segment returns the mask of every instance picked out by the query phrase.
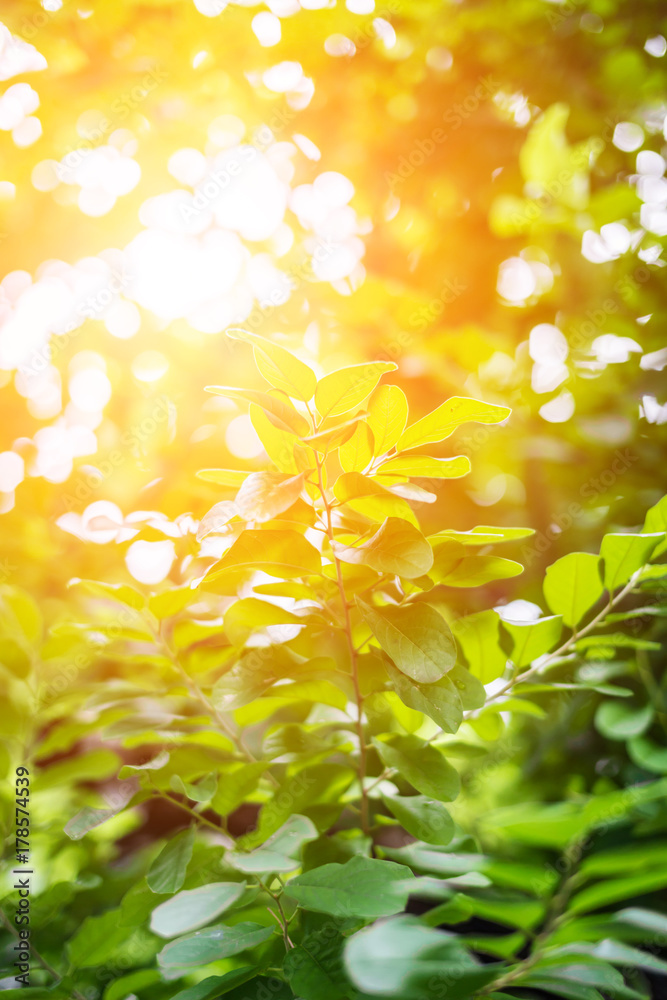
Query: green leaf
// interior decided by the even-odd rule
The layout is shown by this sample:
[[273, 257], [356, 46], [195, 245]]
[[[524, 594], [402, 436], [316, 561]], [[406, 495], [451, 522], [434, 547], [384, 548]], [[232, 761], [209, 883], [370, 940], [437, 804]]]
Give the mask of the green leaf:
[[413, 456], [405, 455], [398, 455], [382, 463], [376, 471], [377, 475], [405, 476], [419, 478], [459, 478], [468, 474], [471, 467], [469, 459], [465, 456], [457, 456], [452, 458], [442, 459], [418, 455]]
[[[493, 581], [512, 578], [523, 573], [524, 567], [518, 562], [501, 557], [489, 555], [490, 556], [466, 556], [454, 565], [450, 567], [444, 573], [438, 572], [431, 574], [435, 580], [445, 586], [465, 588], [481, 586]], [[436, 550], [436, 571], [438, 568], [438, 550]]]
[[630, 758], [636, 765], [656, 774], [667, 774], [667, 748], [657, 744], [644, 735], [634, 736], [629, 741], [627, 747]]
[[320, 379], [315, 390], [315, 403], [322, 418], [339, 415], [356, 407], [370, 394], [383, 374], [395, 370], [398, 366], [391, 362], [372, 362], [352, 366], [335, 371]]
[[315, 374], [309, 366], [294, 356], [290, 351], [259, 335], [239, 329], [234, 328], [225, 331], [231, 339], [241, 340], [253, 345], [256, 363], [261, 375], [274, 387], [285, 392], [290, 396], [308, 402], [314, 394], [317, 381]]
[[289, 402], [286, 396], [277, 395], [256, 390], [219, 386], [207, 386], [206, 391], [233, 399], [245, 400], [260, 406], [269, 420], [276, 428], [301, 436], [307, 435], [311, 429], [308, 422]]
[[366, 565], [380, 573], [400, 576], [409, 579], [413, 579], [428, 573], [433, 563], [433, 553], [430, 545], [422, 533], [410, 523], [400, 518], [388, 517], [374, 536], [359, 546], [345, 546], [338, 544], [334, 546], [337, 557], [342, 561], [358, 565]]
[[220, 577], [227, 570], [242, 567], [257, 569], [275, 576], [297, 577], [321, 573], [321, 558], [319, 553], [304, 537], [296, 531], [288, 529], [282, 530], [244, 530], [224, 555], [212, 568], [202, 582], [202, 587]]
[[[244, 984], [256, 976], [256, 968], [252, 966], [245, 966], [240, 968], [234, 969], [222, 976], [214, 976], [208, 977], [195, 985], [179, 992], [173, 996], [172, 1000], [215, 1000], [236, 987]], [[126, 1000], [126, 994], [122, 994], [116, 1000]]]
[[604, 592], [604, 586], [600, 574], [600, 556], [582, 552], [573, 552], [559, 559], [547, 568], [543, 588], [545, 598], [550, 609], [555, 615], [561, 615], [564, 624], [571, 628], [575, 628], [587, 612], [598, 600]]
[[562, 620], [559, 614], [529, 622], [501, 620], [501, 628], [508, 633], [513, 642], [511, 658], [516, 667], [526, 666], [541, 656], [551, 651], [558, 641], [562, 630]]
[[487, 424], [499, 422], [506, 419], [512, 411], [508, 408], [487, 403], [474, 399], [454, 396], [412, 425], [403, 433], [396, 446], [397, 451], [401, 452], [430, 443], [439, 442], [449, 437], [455, 429], [465, 423], [472, 422]]
[[89, 831], [102, 824], [120, 812], [125, 808], [125, 803], [118, 808], [99, 808], [85, 807], [76, 814], [72, 819], [68, 821], [64, 828], [65, 834], [72, 840], [79, 840]]
[[285, 886], [284, 894], [297, 902], [302, 908], [343, 918], [356, 917], [370, 919], [402, 912], [407, 902], [409, 880], [415, 878], [407, 867], [392, 862], [356, 856], [344, 864], [327, 864], [291, 879]]
[[607, 880], [585, 888], [575, 895], [571, 901], [569, 908], [571, 913], [585, 913], [627, 899], [642, 895], [646, 893], [657, 892], [667, 886], [667, 867], [655, 868], [648, 872], [624, 878]]
[[267, 840], [264, 846], [269, 849], [294, 857], [298, 855], [303, 846], [319, 837], [319, 833], [313, 822], [304, 815], [294, 814], [273, 834]]
[[535, 534], [534, 529], [515, 527], [476, 526], [468, 531], [458, 531], [451, 529], [446, 529], [430, 537], [431, 542], [435, 544], [441, 539], [450, 539], [458, 541], [467, 546], [480, 546], [492, 544], [501, 544], [516, 541]]
[[402, 389], [394, 385], [383, 385], [374, 390], [370, 398], [368, 406], [368, 425], [373, 434], [374, 442], [374, 453], [378, 456], [383, 455], [394, 447], [405, 428], [408, 416], [408, 402]]
[[330, 932], [326, 934], [316, 932], [305, 935], [301, 943], [287, 952], [283, 966], [283, 970], [295, 995], [304, 1000], [341, 1000], [349, 991], [349, 984], [345, 976], [342, 960], [342, 952], [343, 938]]
[[231, 926], [223, 926], [201, 931], [178, 939], [166, 945], [157, 956], [158, 963], [164, 969], [192, 968], [228, 958], [255, 947], [269, 940], [274, 934], [273, 928], [250, 922], [242, 922]]
[[218, 788], [211, 802], [211, 808], [222, 817], [226, 816], [240, 806], [244, 801], [256, 788], [263, 773], [267, 770], [268, 766], [266, 762], [237, 763], [226, 766], [221, 772]]
[[430, 928], [411, 916], [402, 916], [392, 920], [380, 922], [353, 935], [346, 944], [344, 955], [346, 970], [355, 986], [365, 994], [401, 998], [405, 1000], [432, 1000], [436, 988], [446, 989], [447, 1000], [468, 1000], [489, 982], [498, 977], [501, 966], [496, 964], [480, 965], [466, 951], [461, 942], [452, 935]]
[[110, 778], [118, 773], [120, 762], [119, 758], [112, 750], [102, 749], [95, 749], [82, 756], [72, 757], [57, 762], [40, 771], [35, 783], [43, 790], [79, 782], [92, 781], [99, 781]]
[[208, 884], [192, 890], [183, 890], [154, 909], [151, 915], [150, 927], [153, 932], [163, 938], [170, 938], [201, 927], [226, 911], [244, 895], [246, 882], [219, 882]]
[[7, 670], [18, 678], [23, 679], [29, 676], [32, 666], [31, 658], [28, 652], [14, 639], [8, 637], [6, 638], [0, 638], [0, 662]]
[[226, 861], [235, 869], [246, 874], [271, 874], [292, 872], [299, 867], [299, 861], [272, 850], [261, 848], [249, 853], [226, 852]]
[[177, 835], [170, 841], [166, 845], [152, 863], [146, 877], [147, 883], [152, 892], [161, 894], [177, 892], [182, 886], [185, 879], [186, 871], [191, 858], [195, 839], [195, 828], [192, 826]]
[[505, 671], [507, 656], [500, 647], [499, 636], [499, 616], [495, 611], [487, 610], [455, 620], [452, 624], [452, 631], [464, 654], [472, 674], [480, 680], [482, 684], [487, 684], [501, 676]]
[[403, 797], [382, 795], [383, 800], [386, 806], [408, 833], [427, 843], [444, 846], [450, 843], [454, 834], [454, 823], [449, 814], [441, 803], [422, 795]]
[[440, 679], [456, 663], [456, 645], [451, 632], [444, 618], [433, 608], [426, 604], [401, 607], [388, 606], [381, 608], [372, 607], [358, 598], [357, 602], [362, 615], [383, 649], [390, 657], [398, 669], [415, 681], [429, 683]]
[[642, 568], [649, 560], [652, 553], [656, 546], [664, 537], [664, 533], [645, 534], [611, 533], [603, 537], [599, 554], [604, 561], [604, 583], [607, 590], [612, 593], [619, 587], [627, 583], [636, 571]]
[[382, 761], [386, 767], [394, 769], [419, 792], [438, 801], [453, 801], [460, 791], [460, 779], [457, 771], [450, 765], [436, 748], [415, 736], [392, 735], [386, 742], [374, 738], [373, 743]]
[[642, 706], [638, 706], [618, 701], [607, 701], [600, 704], [596, 712], [595, 719], [596, 727], [601, 734], [611, 740], [621, 741], [642, 735], [652, 723], [655, 713], [653, 706], [649, 703]]
[[85, 968], [104, 964], [120, 944], [124, 942], [134, 930], [122, 925], [119, 918], [121, 909], [112, 909], [98, 916], [87, 917], [70, 940], [67, 947], [71, 964], [76, 968]]
[[446, 732], [452, 734], [457, 731], [463, 720], [463, 708], [460, 695], [449, 675], [432, 684], [418, 684], [395, 668], [390, 662], [386, 666], [393, 687], [403, 703], [414, 710], [425, 714]]

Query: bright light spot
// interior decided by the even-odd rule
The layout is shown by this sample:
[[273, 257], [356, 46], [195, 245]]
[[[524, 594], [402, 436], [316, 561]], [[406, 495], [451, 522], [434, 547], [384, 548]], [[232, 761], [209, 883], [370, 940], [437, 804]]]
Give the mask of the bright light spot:
[[8, 181], [0, 181], [0, 199], [5, 200], [9, 200], [14, 198], [16, 194], [16, 186], [12, 183]]
[[194, 69], [198, 68], [206, 59], [209, 54], [206, 50], [201, 50], [193, 56], [192, 65]]
[[169, 540], [152, 542], [140, 540], [132, 543], [125, 554], [125, 563], [131, 575], [139, 582], [148, 585], [154, 585], [163, 581], [168, 575], [175, 557], [175, 547], [174, 542]]
[[648, 150], [643, 150], [638, 153], [636, 162], [637, 170], [640, 174], [660, 177], [664, 174], [666, 163], [664, 159], [659, 153]]
[[540, 323], [532, 329], [529, 336], [529, 354], [534, 361], [545, 364], [563, 363], [568, 356], [569, 350], [566, 338], [556, 326], [546, 323]]
[[213, 143], [221, 148], [224, 148], [235, 145], [244, 137], [246, 131], [246, 127], [243, 121], [235, 115], [226, 114], [218, 117], [212, 121], [208, 128], [208, 137]]
[[542, 610], [537, 604], [521, 599], [517, 599], [506, 604], [498, 606], [493, 609], [503, 621], [527, 622], [536, 621], [542, 616]]
[[644, 417], [648, 423], [652, 424], [661, 425], [667, 423], [667, 403], [660, 405], [655, 396], [649, 395], [643, 395], [640, 407], [640, 417]]
[[110, 381], [105, 373], [99, 369], [88, 368], [79, 371], [72, 375], [68, 385], [70, 397], [76, 406], [85, 413], [93, 413], [98, 412], [104, 408], [111, 398], [112, 387]]
[[206, 17], [216, 17], [226, 9], [228, 5], [228, 0], [194, 0], [194, 4], [197, 10]]
[[332, 171], [328, 171], [318, 175], [313, 184], [314, 193], [330, 208], [338, 208], [346, 205], [354, 195], [354, 186], [350, 180], [342, 174]]
[[352, 57], [356, 52], [356, 47], [352, 41], [345, 35], [338, 33], [330, 35], [325, 41], [324, 48], [327, 54], [333, 57]]
[[667, 41], [663, 35], [658, 35], [647, 39], [644, 47], [645, 51], [651, 55], [657, 58], [664, 56], [667, 51]]
[[106, 312], [104, 318], [105, 327], [110, 334], [119, 339], [129, 339], [137, 333], [141, 325], [141, 313], [135, 304], [126, 300], [117, 300]]
[[57, 171], [60, 166], [59, 162], [54, 160], [44, 160], [34, 166], [31, 176], [32, 184], [37, 190], [44, 191], [51, 191], [58, 187], [59, 183], [59, 179]]
[[297, 0], [265, 0], [267, 6], [273, 14], [279, 17], [289, 17], [299, 13], [302, 8]]
[[552, 423], [563, 423], [570, 419], [574, 412], [575, 408], [575, 403], [574, 396], [567, 390], [563, 390], [558, 396], [544, 404], [539, 411], [540, 416], [546, 421]]
[[11, 451], [0, 452], [0, 492], [9, 493], [13, 492], [16, 488], [23, 480], [25, 471], [23, 458], [15, 452]]
[[168, 359], [161, 352], [153, 350], [143, 352], [136, 357], [132, 364], [132, 373], [139, 381], [146, 382], [151, 382], [159, 380], [167, 371], [169, 367]]
[[451, 52], [447, 49], [441, 46], [437, 46], [428, 50], [426, 57], [426, 63], [430, 68], [440, 72], [448, 71], [453, 66], [453, 57]]
[[250, 459], [255, 458], [262, 454], [264, 449], [248, 415], [244, 414], [233, 419], [226, 428], [225, 441], [228, 449], [234, 457], [242, 459]]
[[43, 55], [37, 51], [35, 47], [18, 36], [14, 36], [4, 24], [0, 24], [0, 80], [6, 80], [12, 77], [30, 72], [41, 71], [47, 68], [47, 62]]
[[646, 354], [641, 358], [640, 367], [644, 370], [653, 370], [662, 371], [667, 365], [667, 347]]
[[303, 70], [300, 62], [290, 61], [285, 61], [271, 67], [264, 72], [262, 79], [265, 86], [270, 90], [277, 93], [286, 93], [295, 89], [299, 84], [303, 77]]
[[346, 0], [346, 8], [352, 13], [363, 15], [374, 13], [375, 8], [375, 0]]
[[372, 22], [377, 36], [383, 43], [386, 49], [392, 49], [396, 44], [397, 38], [395, 30], [391, 24], [383, 18], [378, 17]]
[[252, 29], [258, 40], [263, 47], [270, 47], [280, 43], [282, 31], [279, 18], [275, 14], [265, 11], [255, 15], [252, 20]]
[[509, 302], [517, 304], [523, 303], [534, 294], [537, 288], [537, 283], [535, 275], [529, 263], [518, 257], [512, 257], [500, 263], [497, 285], [497, 290], [500, 295]]
[[192, 148], [183, 148], [172, 154], [168, 162], [168, 170], [171, 175], [182, 184], [192, 186], [196, 185], [203, 177], [206, 171], [207, 163], [206, 157], [199, 150]]
[[315, 161], [319, 161], [321, 158], [321, 153], [318, 147], [307, 137], [301, 134], [295, 133], [292, 137], [293, 141], [305, 156], [309, 159]]
[[604, 263], [617, 259], [631, 247], [632, 235], [622, 223], [609, 223], [602, 226], [599, 234], [591, 230], [587, 230], [583, 233], [581, 252], [586, 259], [593, 263]]
[[627, 152], [631, 152], [640, 148], [644, 141], [644, 131], [640, 126], [632, 122], [620, 122], [615, 127], [613, 135], [613, 142], [616, 147]]
[[631, 353], [642, 352], [641, 346], [634, 340], [628, 337], [623, 337], [612, 334], [604, 334], [594, 340], [591, 347], [596, 356], [598, 361], [605, 364], [624, 363], [628, 361]]

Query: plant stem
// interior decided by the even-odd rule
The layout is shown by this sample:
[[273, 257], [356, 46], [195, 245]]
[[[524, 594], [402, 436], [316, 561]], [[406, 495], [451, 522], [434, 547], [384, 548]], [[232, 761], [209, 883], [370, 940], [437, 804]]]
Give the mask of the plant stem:
[[[549, 663], [569, 652], [578, 640], [594, 629], [606, 616], [632, 589], [641, 570], [638, 570], [616, 596], [611, 596], [603, 609], [585, 626], [578, 632], [573, 630], [572, 635], [559, 647], [528, 670], [521, 674], [516, 674], [498, 691], [487, 699], [486, 706], [509, 692], [517, 683], [523, 682], [543, 671]], [[465, 719], [474, 716], [476, 709], [465, 714]]]
[[[57, 983], [61, 982], [63, 978], [50, 964], [46, 959], [44, 959], [34, 945], [28, 940], [28, 947], [31, 953], [38, 963]], [[5, 927], [17, 940], [21, 940], [20, 935], [6, 916], [4, 911], [0, 910], [0, 920]], [[71, 992], [74, 1000], [85, 1000], [82, 994], [73, 988]]]
[[316, 451], [315, 456], [318, 475], [318, 485], [326, 515], [326, 530], [336, 571], [337, 583], [344, 614], [346, 640], [348, 645], [357, 711], [356, 727], [359, 745], [359, 780], [361, 791], [361, 824], [364, 835], [368, 836], [370, 832], [368, 796], [364, 783], [367, 769], [367, 754], [363, 720], [363, 701], [359, 681], [357, 651], [354, 644], [350, 614], [342, 573], [342, 568], [334, 548], [334, 536], [331, 507], [326, 495], [322, 474], [322, 464]]
[[281, 927], [286, 951], [288, 951], [295, 946], [289, 936], [288, 928], [289, 922], [286, 917], [279, 894], [274, 892], [257, 877], [257, 880], [259, 884], [275, 902], [277, 908], [277, 912], [268, 907], [269, 911], [277, 921]]
[[226, 846], [232, 848], [235, 846], [233, 841], [228, 836], [225, 830], [217, 824], [209, 820], [186, 804], [172, 797], [160, 789], [151, 781], [151, 784], [155, 791], [157, 797], [181, 809], [186, 812], [198, 822], [209, 827], [224, 837], [227, 841]]

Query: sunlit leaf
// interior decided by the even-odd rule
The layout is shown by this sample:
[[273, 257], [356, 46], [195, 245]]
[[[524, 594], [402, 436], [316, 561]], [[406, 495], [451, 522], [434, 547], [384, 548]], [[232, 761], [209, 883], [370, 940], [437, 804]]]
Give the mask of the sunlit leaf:
[[256, 404], [262, 408], [271, 422], [278, 428], [302, 436], [309, 433], [309, 423], [289, 402], [285, 396], [256, 390], [219, 386], [207, 386], [205, 390], [228, 398], [244, 400]]
[[375, 387], [384, 373], [396, 370], [397, 366], [391, 362], [371, 362], [337, 370], [319, 380], [315, 393], [315, 403], [322, 418], [339, 415], [352, 409], [362, 403]]
[[408, 417], [408, 403], [403, 391], [399, 386], [383, 385], [373, 391], [368, 404], [368, 424], [373, 436], [373, 445], [374, 453], [378, 456], [383, 455], [394, 447], [405, 428]]
[[399, 670], [416, 681], [427, 683], [437, 681], [456, 663], [456, 646], [451, 631], [444, 618], [433, 608], [427, 605], [411, 605], [403, 607], [374, 607], [359, 599], [357, 604], [366, 623], [370, 628], [380, 644]]
[[337, 544], [335, 550], [338, 558], [352, 564], [367, 565], [383, 574], [395, 574], [409, 579], [421, 576], [429, 572], [433, 563], [433, 554], [430, 546], [424, 536], [410, 523], [399, 518], [389, 517], [375, 534], [360, 546], [344, 546]]
[[442, 441], [449, 437], [455, 429], [465, 423], [471, 422], [487, 424], [500, 422], [508, 417], [512, 411], [508, 408], [487, 403], [474, 399], [454, 396], [407, 429], [400, 438], [396, 446], [398, 451], [401, 452], [427, 444]]
[[237, 340], [241, 340], [253, 345], [256, 363], [261, 374], [271, 385], [293, 397], [305, 402], [311, 399], [315, 391], [316, 377], [312, 369], [289, 351], [272, 341], [253, 333], [240, 329], [235, 328], [227, 330], [228, 337]]

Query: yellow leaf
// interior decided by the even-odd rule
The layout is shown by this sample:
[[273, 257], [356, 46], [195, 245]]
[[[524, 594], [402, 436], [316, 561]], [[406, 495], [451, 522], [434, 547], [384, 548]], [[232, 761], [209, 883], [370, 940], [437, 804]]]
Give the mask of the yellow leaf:
[[397, 450], [401, 452], [430, 443], [442, 441], [451, 435], [458, 426], [468, 422], [473, 422], [487, 424], [500, 422], [510, 415], [512, 409], [470, 398], [454, 396], [407, 429], [398, 441]]
[[370, 394], [383, 374], [390, 371], [396, 370], [397, 366], [391, 362], [373, 362], [348, 367], [328, 374], [319, 381], [315, 393], [315, 401], [320, 415], [324, 418], [345, 413], [357, 406]]
[[351, 437], [339, 449], [339, 460], [344, 471], [355, 471], [362, 472], [372, 460], [374, 451], [374, 443], [373, 434], [365, 420], [358, 423]]
[[307, 420], [293, 408], [285, 396], [281, 397], [271, 393], [267, 393], [256, 390], [221, 386], [207, 386], [206, 391], [234, 399], [247, 400], [260, 406], [265, 412], [270, 421], [279, 429], [303, 436], [309, 432], [309, 426]]
[[382, 464], [376, 471], [376, 475], [409, 476], [419, 478], [457, 478], [468, 474], [470, 470], [470, 460], [465, 456], [458, 456], [446, 459], [440, 459], [428, 456], [405, 456], [401, 455], [393, 458]]
[[391, 385], [382, 385], [375, 390], [370, 398], [368, 407], [369, 411], [368, 423], [374, 437], [374, 446], [375, 454], [379, 456], [387, 452], [395, 446], [405, 428], [408, 417], [408, 403], [404, 393], [400, 387]]
[[255, 358], [260, 373], [274, 387], [287, 393], [288, 395], [306, 402], [313, 397], [317, 382], [315, 374], [311, 368], [283, 347], [259, 335], [239, 329], [231, 329], [226, 332], [230, 338], [243, 341], [253, 345]]

